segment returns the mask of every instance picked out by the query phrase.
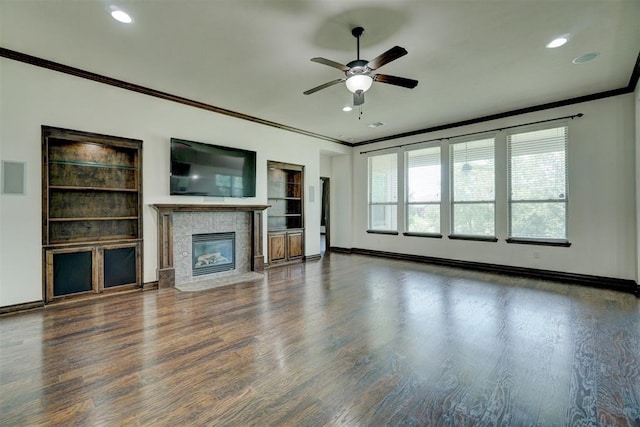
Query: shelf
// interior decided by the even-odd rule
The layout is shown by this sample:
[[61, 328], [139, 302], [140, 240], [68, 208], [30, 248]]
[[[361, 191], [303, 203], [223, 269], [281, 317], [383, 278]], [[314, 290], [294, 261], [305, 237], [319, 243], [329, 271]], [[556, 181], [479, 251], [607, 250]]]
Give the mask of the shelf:
[[139, 191], [137, 188], [112, 188], [104, 187], [82, 186], [56, 186], [50, 185], [48, 189], [57, 190], [71, 190], [90, 191], [94, 191], [117, 192], [131, 192], [135, 193]]
[[49, 218], [49, 222], [63, 222], [84, 221], [98, 221], [121, 220], [136, 220], [139, 218], [136, 216], [129, 216], [125, 217], [86, 217], [64, 218]]
[[105, 246], [106, 245], [133, 245], [139, 243], [144, 240], [140, 238], [132, 238], [128, 236], [125, 236], [121, 238], [115, 238], [106, 240], [104, 239], [88, 240], [84, 240], [75, 242], [55, 243], [43, 246], [44, 249], [59, 249], [80, 248], [84, 248], [91, 247], [95, 245]]
[[90, 239], [81, 237], [58, 239], [52, 239], [50, 244], [45, 247], [53, 249], [68, 247], [77, 247], [92, 246], [110, 244], [136, 242], [141, 239], [134, 238], [128, 235], [123, 234], [121, 235], [114, 235], [106, 237], [96, 238]]
[[80, 161], [70, 160], [51, 160], [47, 163], [52, 164], [59, 164], [79, 166], [94, 167], [102, 168], [117, 169], [135, 170], [139, 169], [135, 166], [120, 165], [95, 162]]
[[301, 214], [297, 213], [295, 214], [270, 214], [269, 217], [271, 218], [288, 217], [301, 217]]

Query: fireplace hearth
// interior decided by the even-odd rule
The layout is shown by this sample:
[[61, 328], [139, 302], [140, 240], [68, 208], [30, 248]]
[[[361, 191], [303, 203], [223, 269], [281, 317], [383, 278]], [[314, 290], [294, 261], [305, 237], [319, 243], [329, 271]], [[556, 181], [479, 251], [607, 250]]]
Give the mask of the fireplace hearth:
[[226, 271], [235, 269], [235, 232], [226, 232], [224, 233], [216, 233], [196, 234], [192, 235], [192, 276], [198, 276]]

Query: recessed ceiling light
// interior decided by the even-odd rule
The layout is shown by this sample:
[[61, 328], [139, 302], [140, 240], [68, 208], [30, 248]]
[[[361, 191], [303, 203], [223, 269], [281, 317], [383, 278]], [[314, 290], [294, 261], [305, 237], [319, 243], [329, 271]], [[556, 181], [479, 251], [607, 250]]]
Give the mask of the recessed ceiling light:
[[133, 18], [128, 14], [122, 10], [112, 6], [110, 9], [110, 13], [113, 18], [119, 22], [128, 24], [133, 22]]
[[595, 52], [591, 52], [591, 53], [584, 54], [577, 57], [572, 60], [572, 63], [576, 64], [580, 64], [592, 61], [593, 60], [598, 56], [599, 56], [599, 53]]
[[342, 108], [342, 111], [347, 112], [348, 112], [352, 111], [352, 107], [350, 106], [346, 106]]
[[545, 45], [548, 48], [557, 48], [562, 46], [567, 43], [568, 39], [567, 37], [563, 36], [561, 37], [556, 38]]

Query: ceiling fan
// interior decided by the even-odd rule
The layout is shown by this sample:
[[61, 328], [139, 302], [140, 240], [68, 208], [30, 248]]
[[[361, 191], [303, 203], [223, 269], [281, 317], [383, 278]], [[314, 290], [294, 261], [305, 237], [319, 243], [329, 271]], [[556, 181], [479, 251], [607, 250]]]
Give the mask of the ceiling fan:
[[372, 73], [384, 65], [397, 59], [407, 54], [407, 50], [397, 45], [370, 61], [360, 59], [360, 38], [364, 32], [364, 28], [360, 27], [356, 27], [351, 30], [353, 36], [357, 39], [357, 59], [350, 62], [345, 65], [339, 63], [325, 58], [319, 57], [312, 58], [311, 61], [337, 68], [345, 73], [345, 77], [328, 82], [303, 92], [305, 96], [331, 86], [344, 82], [348, 90], [353, 93], [353, 103], [355, 107], [364, 103], [364, 93], [370, 88], [374, 81], [412, 89], [417, 86], [418, 81], [411, 79], [383, 74], [374, 74]]

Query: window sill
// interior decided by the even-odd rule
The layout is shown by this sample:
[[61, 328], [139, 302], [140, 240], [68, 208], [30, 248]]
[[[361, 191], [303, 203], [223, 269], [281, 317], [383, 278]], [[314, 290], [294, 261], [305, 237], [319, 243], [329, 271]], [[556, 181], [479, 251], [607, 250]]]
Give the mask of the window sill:
[[449, 235], [448, 238], [452, 240], [464, 240], [475, 241], [492, 242], [496, 242], [499, 240], [495, 237], [491, 236], [483, 236], [461, 235]]
[[403, 234], [404, 236], [419, 237], [432, 238], [436, 238], [440, 239], [443, 237], [442, 234], [436, 233], [430, 233], [410, 232], [404, 232]]
[[384, 230], [367, 230], [366, 232], [370, 234], [375, 234], [392, 235], [396, 235], [400, 234], [396, 231]]
[[509, 238], [505, 240], [507, 243], [520, 244], [538, 245], [547, 246], [566, 247], [570, 247], [571, 243], [567, 241], [563, 240], [543, 240], [533, 239], [513, 238]]

